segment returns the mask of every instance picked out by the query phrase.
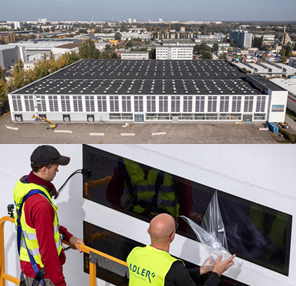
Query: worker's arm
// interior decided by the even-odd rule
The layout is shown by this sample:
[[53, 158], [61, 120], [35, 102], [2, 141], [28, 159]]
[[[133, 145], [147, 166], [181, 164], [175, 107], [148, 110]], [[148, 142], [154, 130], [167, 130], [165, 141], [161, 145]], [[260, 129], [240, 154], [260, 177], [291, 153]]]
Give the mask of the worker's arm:
[[[173, 263], [171, 268], [167, 274], [165, 278], [165, 286], [195, 286], [203, 281], [200, 274], [200, 269], [199, 267], [191, 269], [188, 271], [185, 267], [181, 261], [177, 261]], [[206, 283], [205, 282], [204, 286], [215, 286], [219, 284], [220, 280], [219, 275], [215, 274], [217, 273], [212, 273], [210, 277]]]
[[42, 196], [38, 195], [34, 195], [27, 200], [25, 206], [30, 202], [32, 204], [27, 206], [30, 211], [30, 215], [31, 221], [32, 226], [27, 222], [29, 226], [34, 227], [36, 231], [37, 240], [39, 245], [39, 251], [41, 255], [41, 260], [44, 265], [44, 269], [46, 273], [45, 278], [49, 278], [55, 286], [65, 286], [66, 284], [64, 276], [60, 259], [58, 255], [56, 246], [54, 238], [54, 228], [53, 224], [54, 222], [55, 212], [53, 208], [46, 198]]
[[69, 239], [69, 241], [74, 247], [75, 245], [75, 247], [79, 252], [83, 252], [82, 251], [79, 246], [79, 244], [85, 245], [84, 244], [83, 240], [78, 238], [74, 236], [70, 236], [72, 237]]

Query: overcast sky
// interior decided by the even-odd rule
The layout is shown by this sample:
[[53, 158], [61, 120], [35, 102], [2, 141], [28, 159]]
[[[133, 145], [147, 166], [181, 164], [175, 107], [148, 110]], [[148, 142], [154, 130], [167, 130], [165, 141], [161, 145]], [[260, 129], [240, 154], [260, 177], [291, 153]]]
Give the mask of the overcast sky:
[[143, 1], [139, 0], [0, 0], [0, 21], [15, 20], [25, 21], [28, 20], [37, 20], [44, 17], [50, 21], [57, 20], [128, 20], [128, 18], [139, 20], [157, 20], [161, 17], [164, 21], [171, 20], [196, 20], [247, 21], [296, 21], [296, 0], [283, 0], [279, 1], [269, 0], [178, 0], [147, 0]]

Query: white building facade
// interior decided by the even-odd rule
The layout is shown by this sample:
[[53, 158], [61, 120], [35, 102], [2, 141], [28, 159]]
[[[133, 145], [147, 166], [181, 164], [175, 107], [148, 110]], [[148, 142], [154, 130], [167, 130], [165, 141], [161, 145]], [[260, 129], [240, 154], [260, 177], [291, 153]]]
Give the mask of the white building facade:
[[[247, 76], [247, 81], [237, 76], [241, 72], [225, 61], [178, 61], [120, 60], [81, 60], [73, 65], [46, 77], [10, 94], [9, 98], [12, 122], [33, 122], [32, 115], [38, 115], [56, 122], [166, 122], [231, 121], [260, 122], [268, 121], [284, 122], [287, 97], [287, 92], [260, 76]], [[214, 78], [219, 70], [220, 74], [223, 69], [229, 73], [233, 72], [233, 77], [226, 74], [226, 78]], [[246, 74], [240, 74], [245, 79]], [[215, 72], [211, 69], [216, 68]]]
[[159, 46], [161, 47], [156, 47], [156, 59], [163, 60], [192, 60], [193, 54], [193, 47], [183, 46]]
[[252, 46], [252, 36], [253, 34], [246, 31], [238, 30], [234, 30], [230, 31], [230, 39], [233, 39], [238, 46], [240, 47], [251, 48]]
[[146, 51], [140, 52], [136, 52], [136, 51], [134, 52], [124, 52], [119, 55], [121, 55], [121, 59], [124, 60], [148, 60], [149, 58], [149, 52], [144, 52]]

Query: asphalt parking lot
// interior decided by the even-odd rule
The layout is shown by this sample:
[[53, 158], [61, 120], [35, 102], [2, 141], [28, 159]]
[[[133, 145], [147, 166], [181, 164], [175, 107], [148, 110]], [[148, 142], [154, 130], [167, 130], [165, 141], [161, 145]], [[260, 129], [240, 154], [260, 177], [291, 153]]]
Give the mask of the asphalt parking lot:
[[120, 124], [110, 123], [59, 123], [55, 129], [47, 129], [48, 123], [11, 123], [10, 114], [6, 114], [0, 118], [0, 144], [83, 144], [81, 143], [89, 144], [276, 144], [277, 137], [269, 131], [259, 129], [265, 126], [261, 123], [255, 123], [243, 124], [214, 122], [210, 123], [167, 123], [163, 124], [157, 123]]

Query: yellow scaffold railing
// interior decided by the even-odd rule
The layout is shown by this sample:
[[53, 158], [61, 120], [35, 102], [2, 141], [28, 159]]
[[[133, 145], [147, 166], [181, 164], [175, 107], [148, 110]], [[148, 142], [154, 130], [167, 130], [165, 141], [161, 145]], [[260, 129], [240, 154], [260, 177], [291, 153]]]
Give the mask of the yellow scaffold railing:
[[[103, 267], [112, 271], [113, 270], [118, 273], [120, 273], [123, 277], [127, 272], [128, 268], [126, 262], [94, 249], [84, 245], [79, 244], [79, 246], [84, 253], [89, 254], [89, 286], [96, 286], [96, 264], [103, 264]], [[5, 272], [5, 254], [4, 231], [4, 224], [8, 221], [14, 223], [14, 218], [9, 216], [5, 216], [0, 219], [0, 286], [5, 286], [5, 282], [6, 280], [18, 285], [20, 284], [20, 280], [17, 278]], [[63, 243], [67, 244], [72, 247], [74, 247], [67, 242], [63, 241]]]

